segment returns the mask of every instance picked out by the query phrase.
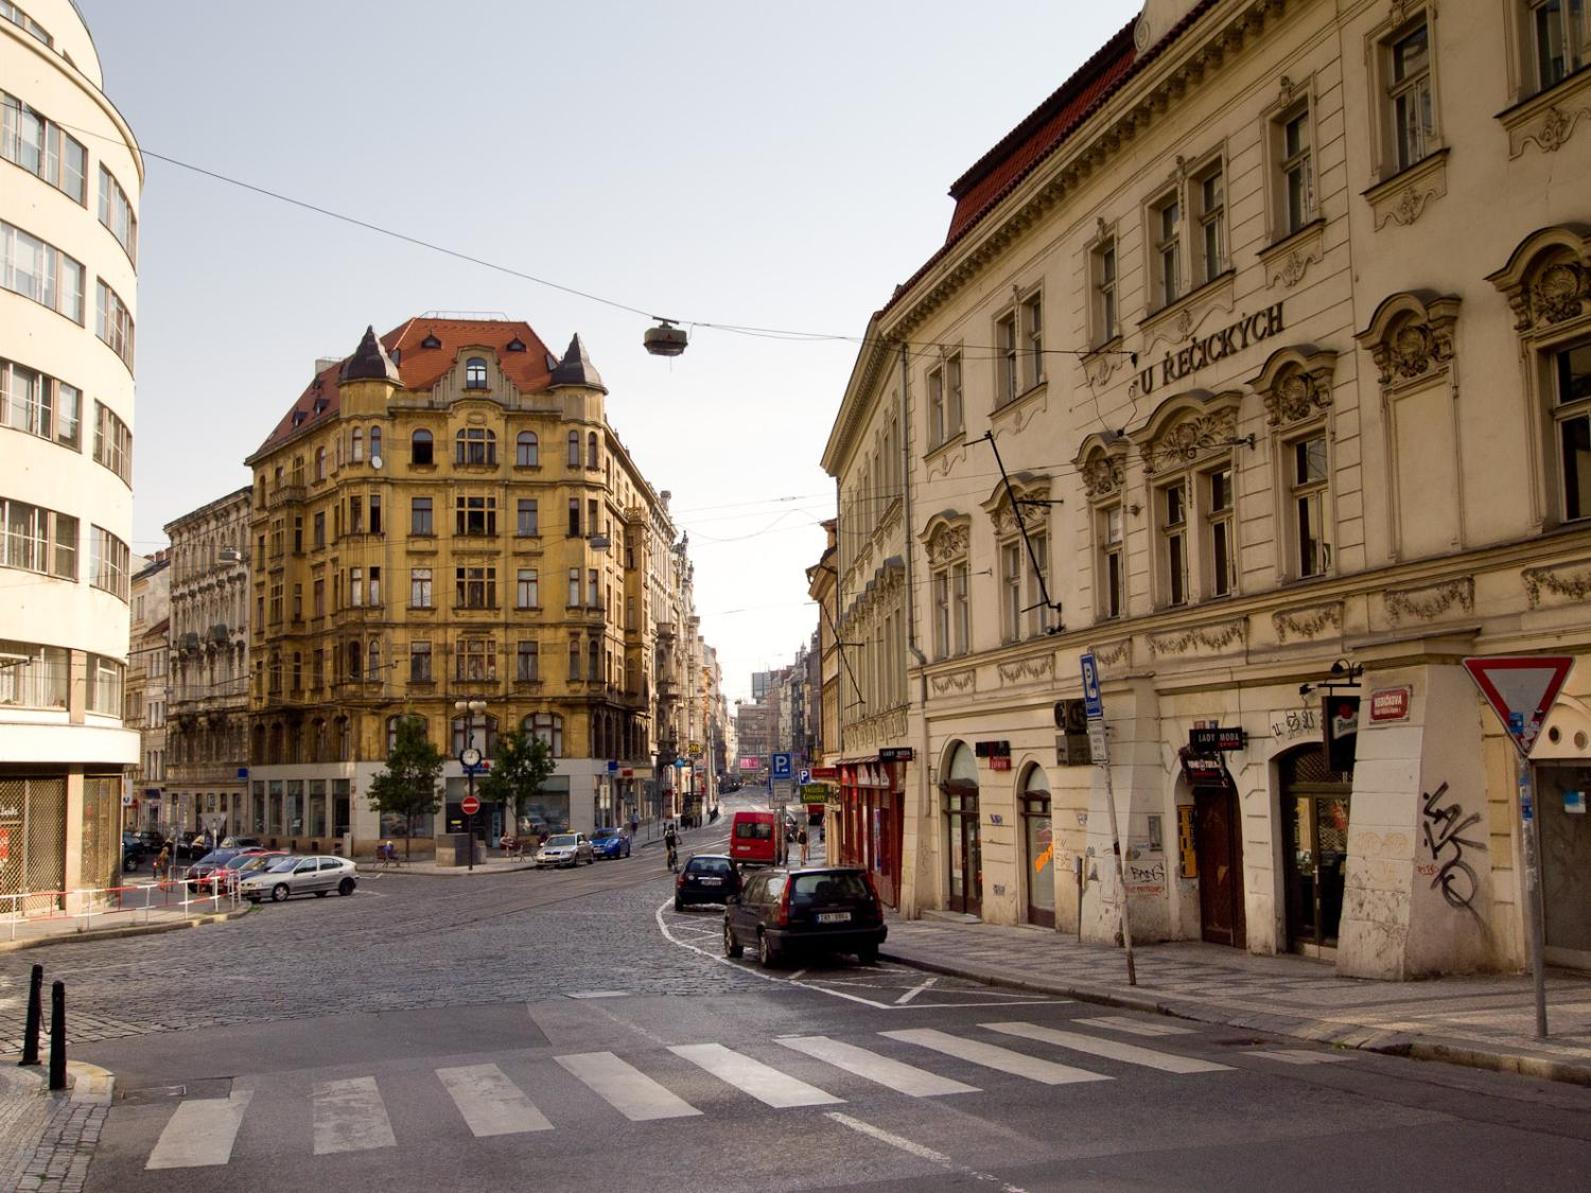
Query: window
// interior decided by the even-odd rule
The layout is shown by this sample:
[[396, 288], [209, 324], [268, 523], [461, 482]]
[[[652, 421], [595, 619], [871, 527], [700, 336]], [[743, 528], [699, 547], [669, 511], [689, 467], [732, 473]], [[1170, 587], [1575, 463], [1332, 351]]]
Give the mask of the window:
[[348, 519], [349, 533], [355, 535], [362, 535], [364, 531], [363, 499], [359, 496], [350, 496], [348, 500]]
[[351, 463], [358, 463], [364, 460], [363, 432], [361, 428], [355, 428], [351, 431], [350, 440], [350, 450], [349, 459]]
[[488, 429], [471, 427], [460, 430], [456, 436], [455, 463], [459, 465], [496, 466], [496, 438], [494, 433]]
[[303, 586], [300, 582], [293, 585], [292, 602], [292, 617], [295, 622], [301, 622], [303, 618]]
[[598, 435], [593, 431], [587, 433], [587, 468], [594, 470], [600, 468], [599, 457]]
[[409, 604], [412, 609], [427, 609], [433, 607], [433, 579], [432, 568], [411, 568], [411, 590]]
[[1318, 434], [1292, 443], [1288, 448], [1291, 459], [1291, 475], [1290, 497], [1294, 513], [1294, 540], [1296, 573], [1299, 578], [1323, 576], [1330, 569], [1331, 555], [1328, 497], [1328, 467], [1327, 446], [1324, 434]]
[[1163, 570], [1162, 595], [1165, 604], [1172, 607], [1186, 604], [1189, 598], [1188, 583], [1188, 522], [1186, 482], [1179, 480], [1160, 489], [1158, 495], [1161, 546], [1160, 563]]
[[567, 603], [567, 607], [576, 608], [580, 607], [581, 589], [580, 568], [569, 568]]
[[70, 678], [70, 652], [66, 648], [0, 640], [0, 657], [7, 660], [0, 668], [0, 706], [65, 709], [68, 705]]
[[122, 359], [129, 369], [133, 367], [134, 351], [134, 323], [127, 307], [113, 289], [101, 279], [97, 281], [96, 324], [96, 334], [104, 342]]
[[376, 683], [382, 682], [384, 678], [382, 671], [379, 640], [371, 639], [368, 648], [368, 655], [367, 678], [369, 682]]
[[[0, 499], [0, 565], [74, 581], [78, 579], [77, 559], [80, 524], [78, 518], [15, 500]], [[121, 578], [119, 586], [112, 577], [106, 584], [97, 583], [101, 573], [97, 567], [91, 569], [90, 581], [126, 599], [127, 547], [122, 543], [119, 559]]]
[[948, 569], [933, 573], [931, 584], [931, 594], [933, 613], [933, 649], [935, 659], [944, 659], [950, 656], [950, 577]]
[[[66, 194], [79, 204], [84, 204], [87, 157], [85, 146], [54, 123], [13, 96], [0, 91], [0, 157], [15, 164]], [[0, 13], [7, 6], [0, 4]]]
[[1279, 220], [1277, 230], [1278, 238], [1293, 234], [1315, 218], [1315, 203], [1313, 179], [1311, 122], [1309, 105], [1305, 103], [1289, 109], [1273, 124], [1276, 149]]
[[1591, 340], [1557, 351], [1551, 359], [1554, 419], [1560, 458], [1563, 520], [1570, 521], [1591, 517]]
[[579, 432], [573, 430], [567, 433], [567, 464], [569, 468], [579, 468], [581, 460]]
[[6, 19], [24, 30], [47, 47], [54, 47], [53, 38], [46, 29], [10, 0], [0, 0], [0, 18]]
[[124, 665], [116, 660], [90, 653], [87, 657], [88, 690], [86, 703], [88, 711], [110, 716], [120, 715], [123, 701]]
[[1394, 37], [1386, 47], [1389, 60], [1387, 99], [1392, 134], [1391, 145], [1394, 171], [1405, 169], [1423, 159], [1435, 145], [1435, 130], [1428, 28], [1423, 15], [1415, 24]]
[[323, 617], [326, 611], [325, 602], [325, 578], [316, 578], [312, 584], [312, 615], [317, 618]]
[[496, 681], [496, 653], [494, 640], [482, 638], [465, 638], [459, 641], [456, 658], [456, 679], [463, 681]]
[[326, 542], [326, 519], [324, 511], [319, 511], [314, 514], [312, 522], [312, 544], [315, 549], [324, 549]]
[[433, 507], [433, 499], [429, 497], [412, 497], [411, 502], [411, 535], [425, 537], [434, 536]]
[[496, 608], [495, 567], [459, 567], [455, 568], [456, 580], [456, 603], [459, 607], [471, 609]]
[[598, 532], [598, 502], [594, 499], [587, 499], [587, 517], [585, 531], [588, 536], [595, 536]]
[[579, 499], [571, 498], [568, 503], [568, 535], [572, 538], [580, 537], [581, 508]]
[[581, 656], [580, 643], [578, 639], [571, 639], [568, 652], [568, 680], [578, 682], [581, 678]]
[[[118, 597], [125, 602], [129, 599], [129, 572], [130, 552], [126, 543], [102, 528], [93, 525], [91, 529], [89, 567], [91, 584]], [[8, 538], [10, 537], [8, 508]]]
[[1042, 636], [1049, 627], [1049, 610], [1045, 598], [1046, 589], [1045, 580], [1049, 573], [1049, 555], [1047, 534], [1042, 533], [1031, 533], [1027, 544], [1031, 554], [1028, 560], [1026, 605], [1029, 616], [1029, 636]]
[[[312, 658], [312, 679], [313, 689], [318, 691], [325, 686], [324, 650], [317, 648]], [[324, 752], [317, 747], [315, 758], [319, 759]]]
[[1538, 90], [1546, 90], [1580, 68], [1585, 61], [1587, 31], [1583, 0], [1530, 0], [1530, 38], [1535, 64], [1536, 85]]
[[1224, 196], [1224, 183], [1221, 163], [1218, 161], [1193, 179], [1191, 193], [1197, 207], [1198, 239], [1195, 248], [1196, 284], [1201, 285], [1208, 283], [1222, 273], [1225, 267]]
[[1103, 239], [1095, 246], [1091, 254], [1093, 342], [1096, 346], [1107, 343], [1119, 335], [1117, 260], [1116, 242], [1114, 236]]
[[522, 499], [517, 499], [516, 518], [516, 535], [523, 537], [535, 537], [539, 535], [538, 503], [536, 499]]
[[596, 569], [590, 569], [588, 573], [587, 596], [587, 607], [594, 609], [601, 609], [599, 574]]
[[1227, 596], [1236, 590], [1236, 558], [1233, 534], [1234, 515], [1233, 476], [1230, 466], [1204, 473], [1202, 479], [1205, 490], [1205, 553], [1207, 557], [1208, 593], [1213, 596]]
[[372, 535], [378, 535], [382, 533], [382, 513], [381, 498], [378, 493], [371, 493], [368, 497], [369, 519], [369, 530]]
[[368, 592], [368, 604], [372, 607], [379, 607], [381, 603], [380, 583], [381, 579], [381, 567], [373, 566], [369, 569]]
[[516, 467], [539, 467], [539, 446], [537, 434], [530, 431], [523, 431], [518, 434], [516, 442]]
[[23, 366], [0, 360], [0, 426], [5, 426], [77, 449], [80, 445], [81, 432], [82, 392], [75, 387]]
[[970, 599], [969, 566], [965, 561], [953, 566], [951, 570], [951, 602], [952, 648], [956, 655], [965, 654], [970, 648]]
[[563, 718], [556, 714], [540, 713], [525, 717], [523, 725], [524, 730], [547, 745], [553, 758], [563, 757]]
[[409, 682], [414, 683], [429, 683], [433, 681], [432, 650], [430, 641], [411, 641], [410, 649]]
[[1020, 637], [1021, 614], [1023, 605], [1021, 588], [1022, 572], [1022, 545], [1020, 541], [1002, 543], [1000, 550], [1000, 568], [1002, 627], [1002, 640], [1008, 642], [1016, 640]]
[[522, 682], [533, 682], [539, 680], [539, 643], [532, 641], [522, 641], [517, 644], [516, 663], [516, 680]]
[[1164, 197], [1151, 208], [1152, 252], [1153, 273], [1152, 282], [1153, 297], [1157, 306], [1166, 306], [1182, 295], [1181, 250], [1181, 204], [1178, 195], [1174, 192]]
[[496, 521], [496, 496], [461, 496], [456, 497], [455, 510], [455, 534], [463, 536], [495, 536], [497, 532]]
[[428, 466], [434, 463], [434, 444], [433, 437], [430, 431], [423, 429], [418, 429], [411, 435], [411, 464]]
[[99, 170], [99, 220], [112, 234], [121, 245], [130, 259], [136, 262], [137, 248], [137, 219], [127, 195], [106, 166], [102, 164]]
[[379, 461], [382, 455], [382, 429], [378, 426], [371, 426], [369, 430], [369, 446], [372, 463]]
[[487, 363], [484, 358], [472, 357], [466, 362], [465, 371], [465, 388], [470, 389], [487, 389]]
[[348, 577], [348, 589], [351, 607], [362, 607], [364, 602], [363, 569], [359, 567], [349, 568]]
[[1025, 342], [1025, 366], [1022, 379], [1024, 388], [1031, 388], [1044, 380], [1045, 376], [1043, 353], [1043, 316], [1042, 295], [1036, 292], [1024, 300], [1021, 307], [1022, 331]]
[[314, 477], [315, 482], [323, 482], [326, 478], [327, 453], [325, 447], [317, 448], [315, 456]]
[[997, 352], [996, 403], [997, 408], [1010, 402], [1017, 396], [1019, 383], [1016, 314], [1012, 312], [996, 320], [995, 335]]
[[535, 569], [518, 569], [516, 584], [516, 607], [522, 609], [535, 609], [539, 607], [539, 593], [538, 574]]
[[594, 682], [599, 682], [603, 679], [601, 663], [601, 645], [599, 639], [593, 637], [588, 641], [587, 680]]
[[1103, 618], [1116, 618], [1122, 616], [1125, 610], [1124, 534], [1123, 509], [1118, 503], [1099, 508], [1096, 516], [1100, 558], [1100, 586], [1099, 601], [1100, 613]]
[[929, 447], [937, 447], [947, 439], [944, 382], [944, 370], [941, 366], [929, 370], [927, 374]]
[[0, 222], [0, 286], [39, 303], [79, 324], [84, 320], [85, 271], [81, 263], [34, 236], [7, 223]]

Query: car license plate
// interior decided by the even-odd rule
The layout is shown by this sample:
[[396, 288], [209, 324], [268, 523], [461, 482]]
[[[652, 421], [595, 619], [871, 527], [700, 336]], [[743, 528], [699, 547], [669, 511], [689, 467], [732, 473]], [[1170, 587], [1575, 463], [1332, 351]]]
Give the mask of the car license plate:
[[718, 886], [722, 884], [722, 879], [715, 877], [704, 877], [697, 880], [702, 886]]
[[826, 913], [818, 913], [817, 918], [818, 923], [832, 923], [849, 922], [851, 919], [851, 912], [830, 912]]

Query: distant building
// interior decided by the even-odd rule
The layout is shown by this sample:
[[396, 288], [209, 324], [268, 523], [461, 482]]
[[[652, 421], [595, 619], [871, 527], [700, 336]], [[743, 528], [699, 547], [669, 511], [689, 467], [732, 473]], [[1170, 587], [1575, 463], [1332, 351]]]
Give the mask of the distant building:
[[131, 800], [123, 817], [125, 827], [155, 829], [161, 826], [168, 751], [168, 637], [170, 622], [170, 561], [167, 551], [158, 551], [134, 573], [131, 583], [132, 623], [130, 659], [124, 693], [124, 724], [140, 734], [140, 763], [131, 776]]

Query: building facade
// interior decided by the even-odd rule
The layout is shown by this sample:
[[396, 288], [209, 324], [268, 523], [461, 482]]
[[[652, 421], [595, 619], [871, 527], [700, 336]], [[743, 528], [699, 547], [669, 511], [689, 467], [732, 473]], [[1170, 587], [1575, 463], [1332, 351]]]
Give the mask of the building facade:
[[[1468, 655], [1588, 652], [1591, 630], [1583, 602], [1591, 572], [1591, 211], [1591, 137], [1579, 126], [1591, 83], [1579, 10], [1559, 4], [1151, 0], [1139, 15], [958, 181], [947, 240], [875, 318], [824, 460], [841, 487], [842, 628], [883, 590], [886, 562], [900, 561], [910, 634], [895, 658], [914, 675], [909, 715], [876, 739], [907, 745], [904, 902], [1115, 938], [1125, 903], [1135, 940], [1201, 939], [1248, 950], [1328, 956], [1343, 974], [1388, 978], [1520, 966], [1525, 958], [1520, 812], [1510, 745], [1459, 664]], [[1591, 669], [1582, 657], [1536, 749], [1548, 957], [1591, 965], [1591, 839], [1578, 794], [1591, 779]], [[1105, 767], [1093, 763], [1071, 705], [1083, 652], [1099, 662], [1126, 889], [1112, 866]], [[868, 453], [898, 417], [902, 509]], [[878, 769], [883, 755], [845, 730], [845, 760]]]
[[141, 563], [131, 580], [131, 640], [124, 695], [124, 724], [140, 734], [139, 763], [132, 773], [130, 802], [125, 802], [122, 820], [125, 828], [152, 829], [163, 828], [168, 754], [169, 687], [168, 648], [171, 607], [171, 571], [168, 553], [161, 550]]
[[[365, 798], [403, 716], [421, 717], [446, 759], [444, 809], [416, 835], [461, 829], [465, 778], [457, 758], [469, 732], [489, 757], [500, 730], [523, 728], [549, 743], [557, 769], [528, 815], [531, 827], [589, 829], [660, 811], [647, 805], [645, 782], [676, 755], [679, 726], [665, 696], [658, 651], [689, 613], [679, 578], [687, 567], [664, 502], [643, 477], [605, 418], [606, 389], [576, 336], [561, 360], [523, 322], [420, 317], [379, 338], [370, 329], [350, 358], [320, 363], [312, 382], [249, 462], [255, 473], [250, 518], [250, 773], [246, 831], [304, 847], [363, 846], [403, 831], [400, 821], [384, 823]], [[500, 807], [476, 819], [493, 840], [503, 829]], [[488, 709], [469, 723], [455, 701], [485, 701]]]
[[0, 542], [0, 785], [0, 894], [108, 886], [117, 872], [124, 775], [139, 759], [138, 735], [123, 722], [124, 683], [129, 649], [132, 515], [133, 329], [136, 310], [137, 218], [144, 166], [132, 131], [103, 90], [99, 58], [83, 20], [69, 0], [34, 0], [0, 9], [0, 504], [6, 530]]
[[245, 487], [168, 522], [171, 598], [169, 641], [170, 675], [166, 797], [162, 822], [173, 830], [209, 831], [218, 839], [245, 831], [249, 684], [249, 548], [252, 487]]

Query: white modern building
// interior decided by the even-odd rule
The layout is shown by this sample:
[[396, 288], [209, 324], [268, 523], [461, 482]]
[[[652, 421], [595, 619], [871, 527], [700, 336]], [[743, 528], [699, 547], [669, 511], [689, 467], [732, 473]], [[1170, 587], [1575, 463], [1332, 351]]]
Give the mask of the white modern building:
[[139, 757], [139, 736], [123, 726], [123, 681], [129, 652], [131, 482], [138, 201], [144, 168], [132, 131], [104, 92], [99, 58], [84, 21], [70, 0], [0, 1], [0, 526], [0, 850], [0, 893], [104, 886], [117, 869], [124, 774]]

